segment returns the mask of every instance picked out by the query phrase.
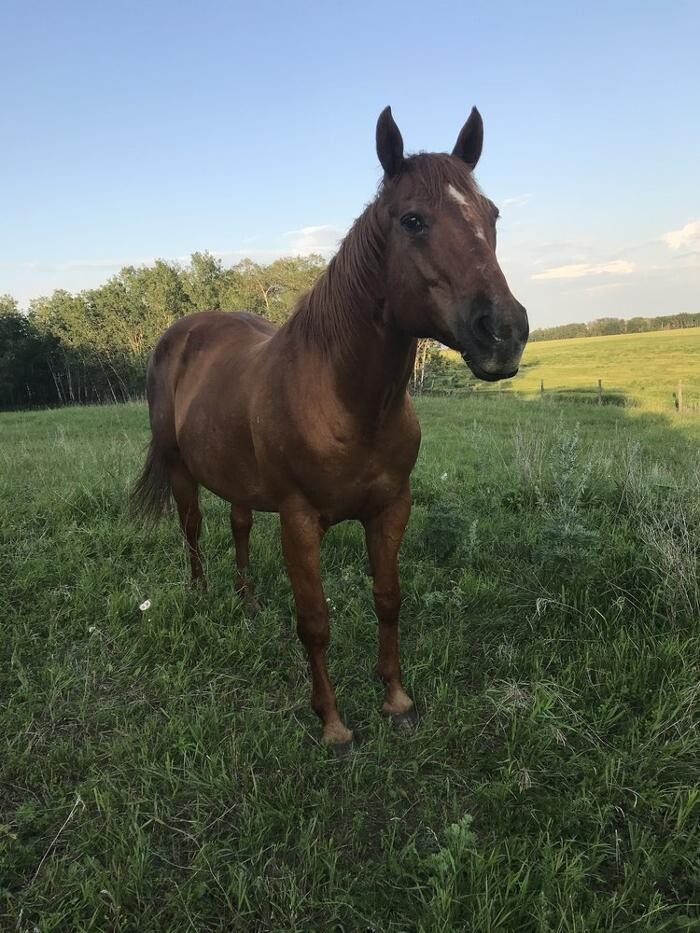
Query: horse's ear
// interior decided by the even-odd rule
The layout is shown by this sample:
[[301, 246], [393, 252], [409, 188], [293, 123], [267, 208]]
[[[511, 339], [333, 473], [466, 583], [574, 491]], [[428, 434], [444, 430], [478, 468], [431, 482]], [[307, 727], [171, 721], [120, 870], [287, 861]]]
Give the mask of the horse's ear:
[[403, 140], [400, 132], [392, 116], [391, 109], [388, 105], [381, 113], [377, 121], [376, 136], [377, 155], [386, 175], [390, 177], [396, 175], [400, 170], [404, 160], [403, 151]]
[[470, 165], [471, 169], [475, 167], [481, 155], [483, 143], [483, 120], [477, 108], [473, 107], [469, 117], [460, 132], [452, 154]]

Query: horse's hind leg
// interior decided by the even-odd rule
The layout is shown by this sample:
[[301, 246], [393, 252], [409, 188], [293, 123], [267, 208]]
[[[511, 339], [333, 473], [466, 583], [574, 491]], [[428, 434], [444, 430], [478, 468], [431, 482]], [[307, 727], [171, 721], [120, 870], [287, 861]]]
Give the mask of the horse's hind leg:
[[199, 489], [198, 485], [183, 462], [179, 459], [168, 465], [168, 469], [173, 496], [175, 500], [190, 562], [193, 585], [200, 585], [206, 590], [206, 581], [203, 570], [199, 543], [202, 521], [202, 517], [199, 507]]
[[249, 576], [249, 541], [252, 524], [252, 509], [232, 503], [230, 517], [232, 534], [234, 543], [236, 566], [235, 591], [253, 613], [259, 611], [259, 605], [255, 597], [254, 588]]

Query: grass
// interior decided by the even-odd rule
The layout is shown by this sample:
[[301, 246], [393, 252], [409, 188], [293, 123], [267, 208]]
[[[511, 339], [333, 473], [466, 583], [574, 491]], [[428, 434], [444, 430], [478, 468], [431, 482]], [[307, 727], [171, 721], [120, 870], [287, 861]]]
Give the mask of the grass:
[[396, 734], [380, 716], [381, 691], [372, 679], [376, 633], [359, 529], [350, 523], [333, 529], [324, 543], [324, 576], [333, 616], [331, 667], [342, 710], [359, 741], [351, 760], [333, 761], [318, 743], [318, 725], [308, 706], [308, 674], [293, 631], [291, 590], [282, 569], [277, 518], [260, 515], [253, 533], [253, 569], [264, 611], [250, 621], [233, 595], [228, 525], [224, 504], [207, 495], [204, 543], [211, 591], [204, 595], [188, 589], [182, 545], [172, 520], [147, 533], [125, 519], [124, 500], [146, 438], [146, 411], [139, 405], [0, 414], [0, 929], [31, 931], [434, 931], [697, 930], [700, 923], [698, 789], [700, 483], [697, 420], [603, 406], [537, 403], [497, 397], [420, 401], [424, 443], [414, 478], [414, 509], [402, 554], [404, 670], [423, 716], [415, 734]]
[[[648, 410], [673, 411], [679, 382], [683, 385], [683, 404], [697, 411], [700, 407], [700, 328], [684, 329], [633, 334], [530, 342], [526, 347], [520, 372], [512, 381], [494, 386], [479, 382], [476, 390], [482, 392], [513, 392], [526, 395], [539, 394], [542, 381], [546, 392], [597, 402], [599, 378], [602, 382], [605, 401], [642, 407]], [[448, 352], [448, 356], [459, 363], [453, 375], [458, 384], [466, 383], [467, 375], [457, 355]]]

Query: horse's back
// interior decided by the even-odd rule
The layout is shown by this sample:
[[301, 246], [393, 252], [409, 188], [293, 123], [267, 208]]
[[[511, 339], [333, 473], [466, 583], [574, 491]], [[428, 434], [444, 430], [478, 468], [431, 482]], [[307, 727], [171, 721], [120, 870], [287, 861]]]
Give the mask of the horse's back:
[[237, 345], [258, 341], [269, 337], [276, 331], [276, 327], [260, 316], [244, 311], [233, 312], [213, 311], [203, 311], [184, 316], [176, 321], [162, 334], [155, 346], [151, 361], [151, 368], [156, 368], [173, 362], [176, 357], [187, 358], [200, 352], [213, 349], [222, 343]]

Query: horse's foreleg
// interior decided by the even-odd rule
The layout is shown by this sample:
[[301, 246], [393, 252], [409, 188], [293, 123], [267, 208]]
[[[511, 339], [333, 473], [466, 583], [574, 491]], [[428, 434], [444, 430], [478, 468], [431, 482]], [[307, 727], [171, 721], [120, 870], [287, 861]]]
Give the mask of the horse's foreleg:
[[322, 532], [317, 516], [311, 512], [295, 510], [281, 513], [282, 547], [295, 601], [297, 617], [297, 632], [307, 652], [312, 680], [311, 706], [323, 722], [323, 741], [332, 746], [339, 755], [351, 750], [352, 732], [345, 727], [338, 713], [334, 689], [329, 679], [326, 662], [326, 653], [329, 641], [329, 614], [322, 587], [320, 568], [320, 547]]
[[398, 553], [410, 512], [410, 492], [406, 493], [381, 512], [364, 521], [365, 534], [370, 562], [374, 572], [373, 590], [375, 607], [379, 625], [379, 654], [377, 672], [385, 686], [383, 711], [390, 715], [395, 725], [413, 725], [417, 720], [417, 714], [412, 700], [403, 689], [400, 669], [398, 624], [401, 599], [398, 572]]
[[202, 517], [199, 507], [198, 485], [184, 464], [179, 461], [169, 465], [168, 469], [172, 491], [177, 507], [181, 526], [186, 542], [187, 551], [190, 561], [193, 585], [199, 585], [206, 590], [206, 581], [203, 570], [199, 543], [202, 521]]
[[236, 566], [235, 591], [242, 598], [246, 606], [253, 612], [259, 611], [259, 605], [255, 597], [254, 588], [249, 576], [249, 541], [252, 524], [252, 510], [243, 506], [232, 504], [230, 516], [231, 527], [234, 544]]

